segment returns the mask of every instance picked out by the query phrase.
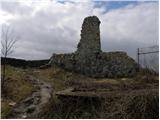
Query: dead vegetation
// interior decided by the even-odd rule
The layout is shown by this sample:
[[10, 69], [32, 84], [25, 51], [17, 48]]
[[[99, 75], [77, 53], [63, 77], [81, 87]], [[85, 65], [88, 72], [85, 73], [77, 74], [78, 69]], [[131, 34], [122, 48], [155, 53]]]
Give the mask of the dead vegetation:
[[[32, 75], [40, 80], [43, 80], [50, 83], [54, 87], [53, 97], [51, 101], [43, 108], [43, 112], [41, 112], [37, 118], [74, 118], [93, 118], [91, 119], [97, 118], [101, 118], [105, 119], [110, 118], [110, 119], [123, 118], [127, 119], [128, 118], [159, 118], [159, 96], [158, 92], [159, 80], [157, 75], [148, 73], [140, 72], [133, 78], [109, 79], [95, 79], [91, 78], [75, 73], [66, 71], [55, 66], [54, 67], [40, 70], [39, 69], [33, 70], [29, 69], [22, 75], [22, 71], [18, 72], [21, 73], [15, 76], [24, 76], [20, 78], [22, 78], [28, 74], [32, 74]], [[72, 97], [60, 98], [55, 95], [56, 92], [67, 89], [69, 87], [74, 87], [74, 92], [82, 92], [87, 94], [87, 92], [106, 92], [111, 93], [109, 97], [103, 98], [76, 97]], [[9, 115], [7, 111], [9, 111], [8, 106], [7, 100], [6, 102], [2, 102], [2, 115], [4, 110], [6, 112], [5, 116]], [[13, 78], [14, 73], [13, 70], [10, 77]], [[27, 85], [27, 83], [22, 82], [22, 83]], [[17, 94], [18, 97], [21, 94]], [[27, 89], [24, 88], [25, 92]], [[15, 77], [14, 77], [16, 79], [20, 79]], [[13, 93], [14, 95], [17, 93]]]
[[[73, 93], [76, 92], [73, 96], [67, 97], [60, 97], [54, 96], [53, 101], [48, 104], [44, 110], [40, 115], [39, 118], [65, 118], [63, 119], [70, 118], [74, 119], [85, 118], [90, 118], [94, 119], [98, 118], [105, 119], [113, 119], [120, 118], [125, 119], [140, 118], [138, 119], [145, 118], [159, 118], [159, 94], [158, 92], [159, 80], [157, 75], [144, 71], [139, 72], [136, 76], [132, 78], [110, 79], [98, 79], [88, 78], [80, 75], [76, 75], [73, 73], [69, 73], [62, 70], [63, 72], [61, 72], [60, 68], [58, 72], [51, 77], [59, 77], [63, 78], [64, 84], [66, 85], [66, 88], [70, 86], [74, 87]], [[93, 92], [99, 94], [98, 92], [103, 92], [111, 93], [109, 97], [103, 98], [89, 97], [84, 97], [74, 96], [75, 94], [77, 95], [79, 91], [83, 93], [87, 96], [87, 94]], [[63, 77], [61, 75], [63, 73]]]
[[89, 118], [96, 119], [126, 119], [131, 118], [129, 119], [136, 118], [134, 119], [139, 118], [139, 119], [144, 118], [158, 118], [158, 112], [159, 114], [158, 107], [159, 102], [158, 104], [159, 99], [158, 95], [152, 95], [152, 93], [148, 91], [143, 95], [135, 94], [129, 94], [126, 96], [113, 97], [115, 96], [110, 97], [105, 99], [87, 98], [65, 98], [67, 99], [57, 100], [53, 99], [53, 101], [44, 109], [43, 113], [41, 113], [39, 117], [42, 118], [54, 118], [73, 119], [91, 119]]
[[6, 66], [6, 79], [4, 83], [4, 88], [2, 92], [1, 109], [1, 117], [4, 118], [5, 118], [10, 115], [11, 112], [13, 107], [15, 106], [13, 105], [11, 105], [11, 103], [15, 103], [15, 104], [19, 102], [24, 99], [31, 94], [34, 89], [32, 85], [25, 79], [28, 73], [29, 72], [22, 70], [24, 69], [18, 69], [10, 66]]

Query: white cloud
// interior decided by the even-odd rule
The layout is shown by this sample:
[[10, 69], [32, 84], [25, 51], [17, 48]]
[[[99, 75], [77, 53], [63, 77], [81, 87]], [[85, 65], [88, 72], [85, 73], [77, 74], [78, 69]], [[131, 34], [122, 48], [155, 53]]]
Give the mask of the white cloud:
[[[59, 53], [74, 52], [78, 43], [80, 39], [80, 33], [81, 27], [83, 20], [86, 16], [92, 15], [96, 15], [100, 18], [101, 24], [100, 31], [101, 29], [101, 42], [103, 51], [118, 50], [123, 50], [127, 52], [130, 56], [135, 57], [135, 52], [137, 47], [143, 47], [152, 45], [157, 44], [158, 40], [158, 3], [142, 3], [135, 6], [130, 5], [126, 7], [112, 10], [106, 12], [104, 7], [95, 8], [94, 3], [90, 1], [86, 2], [65, 2], [63, 3], [55, 1], [41, 2], [32, 2], [32, 0], [29, 4], [25, 2], [16, 3], [2, 2], [2, 8], [1, 13], [5, 13], [6, 15], [1, 14], [3, 18], [0, 23], [7, 23], [11, 25], [22, 38], [17, 42], [17, 48], [12, 56], [15, 57], [29, 59], [43, 59], [48, 58], [54, 53]], [[11, 17], [5, 17], [7, 16], [13, 16]]]
[[112, 10], [106, 13], [99, 16], [102, 22], [101, 26], [102, 44], [102, 48], [105, 50], [123, 50], [127, 51], [129, 55], [135, 57], [136, 53], [136, 48], [141, 47], [145, 47], [153, 45], [158, 44], [158, 5], [155, 3], [144, 3], [136, 6], [123, 8], [114, 10]]

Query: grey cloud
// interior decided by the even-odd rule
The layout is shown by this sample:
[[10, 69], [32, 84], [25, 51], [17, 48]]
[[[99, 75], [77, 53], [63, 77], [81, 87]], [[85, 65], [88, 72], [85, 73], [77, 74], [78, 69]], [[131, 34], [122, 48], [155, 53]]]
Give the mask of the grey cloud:
[[145, 47], [154, 45], [158, 43], [158, 5], [156, 4], [151, 3], [149, 4], [140, 4], [134, 7], [128, 8], [128, 7], [121, 9], [114, 10], [104, 14], [100, 15], [102, 23], [101, 26], [102, 30], [101, 28], [102, 47], [105, 51], [110, 50], [122, 50], [128, 52], [128, 54], [134, 58], [136, 58], [136, 49], [139, 47]]
[[[92, 1], [80, 3], [69, 2], [61, 3], [54, 1], [47, 5], [42, 5], [38, 6], [38, 3], [33, 5], [28, 6], [24, 4], [15, 4], [12, 6], [17, 6], [16, 10], [11, 11], [8, 3], [3, 3], [3, 10], [8, 12], [10, 14], [17, 14], [21, 16], [16, 18], [6, 20], [15, 30], [21, 37], [21, 38], [16, 45], [15, 53], [11, 56], [15, 57], [29, 59], [43, 59], [48, 58], [54, 53], [65, 53], [74, 52], [80, 39], [80, 35], [81, 25], [85, 16], [92, 15], [96, 15], [100, 18], [101, 22], [101, 28], [100, 26], [101, 34], [101, 38], [102, 50], [105, 51], [122, 50], [127, 52], [131, 56], [135, 58], [135, 53], [137, 47], [149, 46], [153, 44], [157, 44], [158, 38], [158, 7], [157, 3], [145, 3], [134, 6], [116, 9], [117, 10], [111, 10], [107, 12], [104, 12], [104, 8], [94, 8]], [[12, 11], [20, 11], [23, 10], [23, 15]], [[32, 12], [24, 12], [28, 10]]]

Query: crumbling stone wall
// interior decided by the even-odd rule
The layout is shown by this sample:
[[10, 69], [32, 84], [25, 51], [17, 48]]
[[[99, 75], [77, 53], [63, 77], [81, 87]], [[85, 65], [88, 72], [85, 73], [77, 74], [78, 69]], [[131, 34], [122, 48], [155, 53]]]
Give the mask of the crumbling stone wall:
[[85, 17], [82, 27], [81, 34], [81, 38], [79, 43], [77, 47], [78, 48], [76, 52], [75, 53], [67, 54], [55, 54], [51, 57], [50, 64], [55, 64], [68, 70], [78, 72], [85, 75], [92, 77], [127, 77], [132, 76], [136, 73], [137, 65], [135, 61], [131, 58], [124, 52], [102, 52], [101, 50], [100, 37], [100, 28], [99, 30], [100, 22], [97, 16], [91, 16], [86, 18]]
[[100, 32], [99, 25], [100, 27], [100, 22], [98, 18], [99, 17], [93, 16], [85, 18], [83, 24], [82, 23], [81, 37], [80, 41], [77, 47], [78, 47], [77, 52], [77, 54], [80, 54], [82, 56], [89, 56], [87, 55], [96, 53], [101, 52], [100, 36]]

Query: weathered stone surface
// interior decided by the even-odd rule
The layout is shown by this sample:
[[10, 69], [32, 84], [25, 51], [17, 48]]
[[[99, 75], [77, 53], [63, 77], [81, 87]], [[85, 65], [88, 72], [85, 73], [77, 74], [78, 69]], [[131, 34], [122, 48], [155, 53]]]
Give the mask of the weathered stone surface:
[[132, 76], [136, 73], [137, 65], [135, 61], [131, 58], [124, 52], [103, 52], [101, 51], [100, 38], [100, 32], [99, 27], [100, 23], [99, 19], [95, 16], [91, 16], [84, 19], [81, 32], [81, 39], [78, 45], [78, 49], [75, 53], [67, 54], [55, 54], [51, 57], [50, 64], [55, 64], [68, 70], [78, 72], [85, 75], [93, 77], [125, 77]]
[[80, 54], [82, 55], [80, 56], [88, 56], [88, 54], [93, 54], [99, 52], [101, 52], [100, 36], [100, 32], [99, 27], [100, 23], [99, 19], [95, 16], [93, 16], [85, 18], [83, 23], [81, 33], [81, 37], [80, 41], [78, 45], [77, 53]]

